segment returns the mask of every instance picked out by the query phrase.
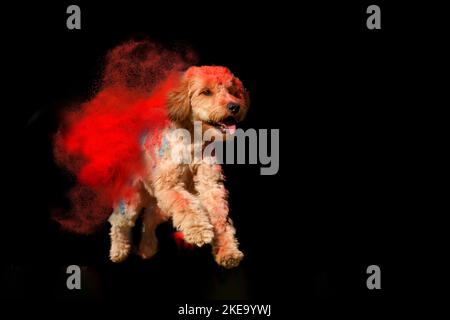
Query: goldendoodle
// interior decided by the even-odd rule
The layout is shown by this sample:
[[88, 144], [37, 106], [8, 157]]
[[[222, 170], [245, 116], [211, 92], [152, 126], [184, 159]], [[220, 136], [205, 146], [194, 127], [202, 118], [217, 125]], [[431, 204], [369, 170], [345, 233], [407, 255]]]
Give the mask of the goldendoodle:
[[[111, 226], [111, 242], [110, 259], [115, 262], [123, 261], [129, 255], [131, 247], [131, 231], [138, 217], [142, 212], [142, 237], [138, 249], [138, 254], [145, 259], [151, 258], [157, 251], [156, 227], [162, 222], [171, 218], [174, 226], [183, 233], [186, 242], [199, 246], [211, 243], [215, 259], [219, 265], [228, 268], [237, 266], [243, 257], [243, 253], [239, 250], [234, 228], [228, 213], [227, 191], [223, 185], [224, 178], [221, 166], [207, 157], [198, 162], [187, 163], [179, 159], [192, 154], [196, 141], [191, 139], [189, 144], [182, 142], [182, 132], [188, 131], [194, 133], [194, 123], [201, 123], [202, 131], [212, 130], [225, 139], [236, 131], [236, 124], [245, 118], [249, 104], [248, 95], [241, 82], [225, 67], [213, 66], [189, 67], [183, 75], [179, 85], [168, 96], [167, 107], [170, 123], [162, 132], [151, 134], [147, 140], [157, 139], [157, 143], [143, 143], [143, 152], [148, 164], [147, 173], [136, 181], [140, 190], [129, 199], [118, 204], [109, 219]], [[201, 150], [207, 146], [208, 142], [202, 142]]]

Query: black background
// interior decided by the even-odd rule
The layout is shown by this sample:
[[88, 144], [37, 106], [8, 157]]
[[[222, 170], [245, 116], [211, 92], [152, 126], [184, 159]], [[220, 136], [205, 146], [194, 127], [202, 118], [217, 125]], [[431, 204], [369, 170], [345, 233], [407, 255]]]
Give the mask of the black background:
[[[142, 300], [150, 306], [158, 301], [181, 302], [215, 299], [250, 299], [272, 303], [283, 300], [285, 309], [309, 300], [327, 306], [337, 302], [376, 306], [404, 293], [401, 258], [415, 245], [402, 232], [407, 230], [412, 214], [420, 205], [416, 190], [419, 173], [411, 146], [420, 142], [425, 122], [417, 122], [422, 97], [417, 80], [418, 73], [427, 71], [435, 61], [433, 35], [418, 14], [429, 16], [432, 8], [379, 2], [382, 12], [382, 30], [367, 30], [366, 23], [368, 2], [275, 3], [244, 5], [240, 2], [208, 2], [158, 3], [154, 1], [93, 4], [87, 1], [74, 1], [82, 10], [82, 30], [66, 30], [67, 1], [53, 4], [18, 4], [4, 9], [4, 64], [8, 82], [3, 103], [4, 143], [7, 148], [5, 183], [8, 187], [3, 206], [7, 219], [2, 235], [5, 240], [1, 293], [4, 298], [55, 301], [93, 301]], [[238, 269], [226, 271], [216, 267], [208, 248], [178, 251], [170, 236], [171, 229], [168, 224], [157, 229], [162, 251], [151, 261], [142, 261], [134, 257], [119, 265], [112, 264], [107, 257], [109, 248], [108, 225], [92, 236], [78, 236], [61, 233], [50, 217], [51, 209], [62, 204], [69, 180], [53, 162], [50, 136], [57, 130], [57, 111], [67, 103], [88, 99], [100, 74], [102, 58], [109, 49], [129, 39], [148, 37], [169, 47], [189, 45], [199, 54], [199, 64], [227, 65], [250, 90], [252, 105], [244, 128], [280, 128], [280, 170], [276, 176], [260, 176], [258, 165], [226, 165], [225, 170], [230, 193], [231, 213], [246, 258]], [[71, 264], [83, 266], [83, 290], [75, 292], [65, 289], [65, 268]], [[366, 286], [366, 267], [373, 263], [382, 269], [382, 291], [369, 291]]]

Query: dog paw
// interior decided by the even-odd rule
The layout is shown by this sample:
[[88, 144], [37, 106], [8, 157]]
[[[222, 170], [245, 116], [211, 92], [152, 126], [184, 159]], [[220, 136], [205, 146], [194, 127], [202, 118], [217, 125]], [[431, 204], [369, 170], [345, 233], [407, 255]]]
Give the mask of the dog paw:
[[232, 268], [237, 267], [242, 259], [243, 259], [244, 255], [240, 250], [236, 249], [235, 250], [227, 251], [222, 253], [218, 253], [215, 258], [216, 261], [219, 265], [224, 267], [228, 269]]
[[123, 261], [128, 257], [130, 250], [130, 245], [126, 244], [122, 244], [119, 246], [120, 245], [114, 246], [112, 246], [110, 252], [110, 260], [113, 262], [118, 263]]
[[211, 242], [214, 236], [213, 227], [210, 225], [206, 226], [202, 225], [203, 226], [192, 226], [189, 228], [183, 231], [184, 236], [184, 240], [188, 243], [196, 245], [200, 247]]
[[110, 259], [111, 261], [116, 263], [124, 261], [128, 256], [130, 252], [131, 248], [131, 246], [129, 242], [123, 239], [116, 239], [116, 241], [112, 241], [110, 251]]

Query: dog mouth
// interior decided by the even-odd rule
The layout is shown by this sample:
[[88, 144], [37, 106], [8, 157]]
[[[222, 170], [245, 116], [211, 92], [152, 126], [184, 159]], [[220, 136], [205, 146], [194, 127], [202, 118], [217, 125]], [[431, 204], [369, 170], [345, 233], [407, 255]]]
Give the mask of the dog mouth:
[[236, 132], [237, 122], [234, 117], [230, 116], [220, 121], [216, 122], [210, 121], [208, 123], [220, 131], [225, 134], [233, 134]]

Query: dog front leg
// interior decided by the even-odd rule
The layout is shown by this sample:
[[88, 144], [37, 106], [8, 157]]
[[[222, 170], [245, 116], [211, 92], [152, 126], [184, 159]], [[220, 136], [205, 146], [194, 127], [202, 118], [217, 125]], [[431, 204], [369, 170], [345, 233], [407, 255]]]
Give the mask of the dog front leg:
[[187, 242], [199, 246], [209, 243], [212, 241], [214, 235], [213, 228], [209, 220], [208, 215], [201, 206], [197, 197], [188, 191], [182, 181], [183, 172], [181, 167], [171, 167], [161, 172], [159, 172], [154, 182], [154, 194], [157, 200], [158, 205], [162, 212], [169, 215], [172, 219], [174, 227], [183, 232], [184, 238]]
[[231, 220], [228, 216], [229, 209], [228, 206], [228, 194], [223, 183], [224, 178], [221, 167], [217, 165], [201, 164], [198, 169], [195, 178], [195, 184], [196, 188], [199, 193], [199, 197], [201, 204], [207, 211], [214, 227], [215, 237], [213, 243], [213, 252], [216, 262], [220, 265], [227, 268], [236, 267], [243, 258], [243, 254], [238, 248], [238, 242], [235, 236], [235, 229]]

